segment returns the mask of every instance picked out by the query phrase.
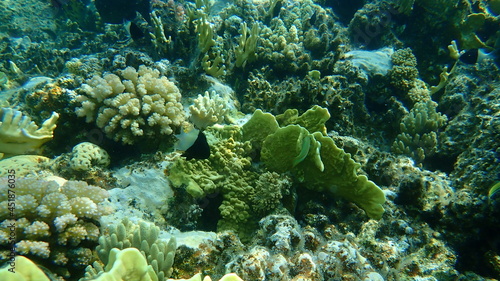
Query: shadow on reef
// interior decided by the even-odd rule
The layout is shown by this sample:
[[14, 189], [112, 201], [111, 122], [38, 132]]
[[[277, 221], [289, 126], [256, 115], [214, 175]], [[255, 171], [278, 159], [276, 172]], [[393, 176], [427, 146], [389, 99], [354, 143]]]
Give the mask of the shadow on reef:
[[499, 224], [500, 205], [494, 197], [489, 199], [481, 198], [470, 198], [470, 196], [479, 196], [471, 194], [466, 190], [457, 190], [452, 196], [447, 199], [443, 192], [440, 196], [441, 203], [435, 204], [429, 204], [429, 193], [432, 184], [415, 175], [411, 180], [402, 183], [399, 187], [400, 191], [394, 201], [396, 205], [402, 206], [406, 213], [417, 221], [420, 220], [426, 223], [435, 230], [436, 237], [446, 240], [450, 247], [454, 249], [457, 257], [456, 269], [461, 272], [473, 272], [485, 277], [499, 279], [500, 241], [498, 234], [500, 230]]
[[[498, 236], [500, 229], [500, 222], [498, 218], [500, 214], [500, 204], [495, 201], [489, 201], [490, 205], [486, 215], [476, 223], [482, 227], [472, 230], [474, 234], [463, 238], [463, 240], [455, 242], [458, 244], [453, 245], [458, 253], [458, 257], [456, 267], [460, 272], [472, 271], [483, 276], [499, 279], [500, 277], [499, 271], [500, 249], [500, 239]], [[457, 233], [468, 231], [461, 227], [460, 224], [455, 225]], [[448, 238], [451, 240], [454, 238]]]
[[456, 163], [457, 157], [456, 155], [450, 155], [436, 154], [430, 156], [425, 159], [424, 160], [422, 164], [423, 164], [424, 168], [429, 170], [432, 171], [441, 171], [447, 173], [451, 173], [454, 169], [454, 164]]
[[365, 4], [366, 0], [355, 0], [351, 1], [339, 0], [325, 0], [323, 4], [326, 7], [331, 7], [336, 15], [338, 15], [340, 20], [343, 24], [348, 24], [354, 16], [355, 13]]
[[491, 225], [484, 228], [479, 231], [478, 235], [465, 241], [460, 245], [456, 247], [456, 249], [458, 256], [456, 267], [460, 272], [472, 271], [483, 276], [498, 279], [500, 276], [497, 271], [498, 267], [498, 253], [500, 253], [500, 241], [497, 234], [500, 230], [498, 226], [493, 226]]

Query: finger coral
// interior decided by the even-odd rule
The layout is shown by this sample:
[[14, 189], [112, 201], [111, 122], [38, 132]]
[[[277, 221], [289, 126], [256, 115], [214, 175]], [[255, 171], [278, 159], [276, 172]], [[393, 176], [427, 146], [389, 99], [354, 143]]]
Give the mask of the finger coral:
[[221, 97], [215, 93], [209, 94], [208, 90], [204, 96], [200, 95], [194, 100], [194, 104], [189, 107], [189, 110], [191, 114], [190, 119], [197, 128], [202, 129], [215, 124], [224, 122], [229, 111], [226, 105], [226, 101]]
[[392, 146], [392, 150], [397, 153], [408, 155], [418, 162], [422, 162], [425, 158], [434, 154], [437, 150], [438, 138], [438, 130], [446, 124], [448, 118], [443, 114], [436, 111], [437, 105], [438, 104], [430, 100], [417, 102], [411, 110], [409, 114], [402, 119], [400, 126], [401, 132], [397, 137]]
[[75, 97], [82, 105], [76, 109], [76, 114], [80, 117], [85, 117], [88, 123], [95, 121], [98, 127], [102, 129], [108, 137], [126, 144], [132, 144], [142, 137], [151, 139], [161, 135], [169, 135], [184, 122], [185, 118], [183, 107], [180, 101], [181, 95], [177, 87], [157, 70], [141, 65], [138, 70], [132, 67], [128, 67], [120, 71], [120, 75], [109, 73], [102, 77], [96, 76], [88, 80], [80, 88], [81, 95]]
[[[108, 234], [104, 235], [99, 238], [99, 245], [96, 250], [101, 262], [108, 265], [105, 270], [108, 271], [108, 267], [113, 264], [118, 250], [123, 250], [122, 252], [132, 249], [136, 250], [140, 259], [144, 261], [144, 268], [148, 267], [154, 276], [154, 280], [164, 281], [169, 277], [172, 272], [172, 266], [175, 254], [176, 244], [175, 236], [167, 241], [158, 238], [161, 229], [152, 223], [148, 223], [143, 221], [136, 225], [126, 219], [119, 223], [108, 228]], [[103, 270], [102, 265], [96, 261], [92, 266], [87, 267], [85, 280], [93, 280], [97, 275], [101, 276], [109, 273], [100, 274]], [[99, 280], [109, 280], [107, 279], [96, 279]]]

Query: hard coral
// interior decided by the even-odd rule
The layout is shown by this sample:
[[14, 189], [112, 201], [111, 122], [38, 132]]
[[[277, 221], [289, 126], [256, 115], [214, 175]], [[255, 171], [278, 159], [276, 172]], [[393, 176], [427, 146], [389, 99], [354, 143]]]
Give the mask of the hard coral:
[[110, 158], [107, 152], [103, 149], [95, 144], [88, 142], [83, 142], [73, 147], [69, 164], [72, 169], [77, 170], [86, 171], [90, 171], [94, 166], [107, 167], [110, 163]]
[[79, 90], [83, 93], [76, 98], [82, 104], [76, 111], [78, 116], [85, 117], [87, 122], [95, 121], [98, 127], [103, 129], [108, 137], [126, 144], [134, 144], [138, 138], [144, 137], [152, 139], [160, 135], [171, 135], [177, 127], [181, 126], [185, 119], [184, 111], [180, 101], [181, 95], [177, 87], [157, 70], [141, 65], [138, 70], [128, 67], [121, 71], [120, 76], [109, 73], [102, 77], [96, 76], [86, 81]]
[[0, 111], [1, 120], [0, 125], [0, 153], [19, 154], [26, 154], [30, 152], [35, 152], [46, 142], [52, 139], [54, 130], [56, 127], [56, 123], [59, 117], [57, 113], [53, 112], [51, 117], [43, 122], [42, 126], [40, 128], [32, 121], [30, 117], [26, 116], [21, 112], [10, 108], [1, 108]]
[[[124, 248], [135, 249], [139, 249], [137, 258], [144, 259], [143, 263], [145, 267], [149, 267], [151, 274], [155, 276], [154, 280], [164, 281], [171, 275], [176, 246], [176, 240], [174, 236], [168, 240], [158, 239], [160, 231], [159, 227], [153, 224], [142, 221], [137, 225], [126, 219], [119, 223], [108, 228], [107, 235], [104, 235], [99, 238], [99, 245], [96, 249], [101, 262], [109, 265], [115, 261], [116, 252], [119, 250], [128, 251]], [[97, 275], [102, 276], [109, 273], [100, 273], [104, 269], [97, 263], [92, 266], [88, 266], [85, 280], [109, 280], [96, 278]]]
[[[16, 225], [16, 244], [17, 252], [42, 262], [56, 273], [68, 278], [72, 271], [82, 270], [84, 266], [92, 260], [92, 252], [89, 247], [96, 243], [99, 236], [99, 229], [94, 221], [98, 219], [103, 215], [109, 214], [111, 210], [101, 205], [108, 196], [108, 192], [98, 187], [88, 185], [84, 182], [74, 181], [66, 181], [62, 184], [50, 181], [33, 178], [18, 178], [15, 185], [16, 195], [16, 206], [13, 211], [3, 207], [0, 211], [0, 244], [5, 245], [8, 241], [9, 225], [13, 223]], [[6, 207], [9, 200], [7, 177], [0, 178], [0, 204]]]
[[191, 114], [190, 119], [194, 124], [197, 128], [202, 129], [215, 124], [224, 122], [230, 109], [226, 105], [227, 101], [223, 98], [214, 92], [211, 94], [207, 91], [204, 96], [200, 95], [194, 100], [194, 104], [189, 107], [189, 110]]

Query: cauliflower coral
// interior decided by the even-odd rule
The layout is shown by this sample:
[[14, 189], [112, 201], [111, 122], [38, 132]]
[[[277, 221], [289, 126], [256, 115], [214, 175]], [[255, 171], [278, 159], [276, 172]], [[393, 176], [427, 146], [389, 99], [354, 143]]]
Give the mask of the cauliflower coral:
[[154, 138], [160, 135], [169, 135], [173, 133], [176, 127], [180, 127], [185, 120], [185, 116], [182, 104], [180, 103], [181, 95], [177, 87], [157, 70], [141, 65], [138, 70], [132, 67], [128, 67], [120, 71], [119, 75], [111, 73], [106, 74], [102, 77], [96, 76], [88, 80], [80, 88], [81, 95], [77, 95], [77, 100], [82, 106], [77, 108], [76, 113], [79, 117], [85, 117], [88, 123], [95, 121], [98, 127], [102, 129], [108, 137], [126, 144], [133, 144], [140, 137]]

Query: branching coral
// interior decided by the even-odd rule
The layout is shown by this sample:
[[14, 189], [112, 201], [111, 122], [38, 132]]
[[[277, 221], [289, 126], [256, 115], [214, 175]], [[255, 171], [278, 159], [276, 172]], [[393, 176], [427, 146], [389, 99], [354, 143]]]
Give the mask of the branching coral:
[[245, 21], [241, 26], [240, 30], [241, 34], [238, 47], [235, 50], [236, 61], [235, 64], [238, 67], [244, 67], [248, 62], [252, 62], [256, 57], [255, 53], [257, 46], [258, 37], [260, 29], [257, 23], [253, 24], [251, 29], [249, 30]]
[[107, 74], [102, 77], [96, 76], [86, 81], [80, 89], [82, 94], [77, 96], [77, 101], [81, 102], [81, 107], [77, 108], [76, 114], [81, 117], [86, 117], [87, 122], [95, 121], [98, 127], [103, 129], [108, 137], [126, 144], [133, 144], [139, 137], [154, 138], [160, 135], [171, 135], [177, 127], [181, 126], [185, 118], [183, 108], [180, 102], [181, 95], [177, 87], [164, 76], [160, 76], [159, 71], [141, 65], [138, 71], [131, 66], [121, 71], [121, 77], [115, 74]]
[[431, 100], [425, 100], [420, 102], [417, 102], [408, 115], [403, 118], [400, 125], [401, 132], [397, 137], [392, 146], [393, 152], [404, 154], [410, 156], [415, 160], [419, 162], [423, 161], [427, 155], [429, 156], [436, 152], [436, 147], [438, 142], [437, 137], [437, 131], [448, 121], [446, 116], [436, 111], [437, 104]]
[[[92, 258], [92, 251], [88, 247], [97, 242], [99, 235], [99, 227], [93, 222], [103, 215], [109, 214], [111, 210], [103, 206], [103, 202], [108, 196], [108, 192], [98, 187], [88, 185], [84, 182], [74, 181], [67, 181], [61, 185], [53, 181], [40, 180], [35, 178], [18, 178], [16, 182], [16, 189], [15, 209], [0, 208], [0, 244], [6, 244], [9, 231], [8, 226], [14, 222], [17, 228], [16, 245], [18, 253], [41, 260], [51, 261], [44, 266], [52, 268], [56, 273], [68, 277], [71, 269], [81, 270]], [[7, 178], [0, 178], [0, 205], [6, 206], [9, 198]]]

